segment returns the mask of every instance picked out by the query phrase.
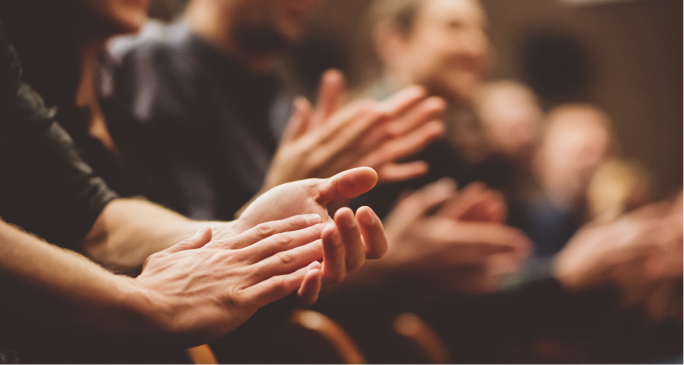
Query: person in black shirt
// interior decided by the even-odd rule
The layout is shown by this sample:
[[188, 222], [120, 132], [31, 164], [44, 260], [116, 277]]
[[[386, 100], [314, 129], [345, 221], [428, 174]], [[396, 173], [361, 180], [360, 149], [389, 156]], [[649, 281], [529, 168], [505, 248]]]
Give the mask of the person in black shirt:
[[[55, 121], [55, 109], [46, 107], [41, 97], [22, 81], [21, 65], [0, 24], [0, 217], [0, 289], [3, 293], [0, 314], [2, 333], [0, 345], [16, 340], [11, 332], [38, 336], [53, 324], [61, 324], [70, 329], [140, 341], [162, 341], [185, 346], [197, 344], [235, 329], [260, 307], [298, 289], [305, 301], [314, 301], [327, 270], [327, 281], [340, 281], [347, 272], [363, 262], [357, 253], [367, 251], [369, 256], [381, 256], [386, 244], [381, 224], [369, 209], [358, 211], [359, 226], [350, 211], [338, 213], [333, 224], [319, 224], [328, 218], [325, 204], [330, 200], [352, 197], [372, 187], [378, 176], [370, 169], [355, 169], [326, 180], [312, 180], [292, 183], [265, 194], [245, 211], [241, 219], [230, 223], [193, 221], [144, 201], [118, 198], [78, 155], [71, 139]], [[0, 6], [0, 20], [13, 19], [15, 7], [37, 10], [32, 7], [54, 2], [8, 2]], [[112, 274], [74, 251], [110, 267], [144, 268], [136, 279]], [[70, 249], [66, 250], [45, 243], [33, 234]], [[290, 242], [285, 246], [273, 247], [273, 242]], [[105, 2], [92, 2], [95, 8]]]
[[304, 98], [293, 99], [276, 72], [278, 58], [289, 45], [296, 41], [313, 9], [314, 2], [268, 1], [191, 1], [183, 19], [158, 31], [159, 36], [141, 36], [119, 41], [112, 51], [112, 88], [105, 92], [104, 104], [114, 141], [123, 145], [135, 134], [144, 142], [139, 154], [130, 153], [130, 159], [162, 151], [163, 159], [146, 165], [149, 171], [156, 171], [156, 182], [165, 190], [175, 192], [170, 207], [190, 217], [205, 219], [231, 219], [253, 196], [281, 183], [312, 177], [325, 178], [349, 167], [368, 166], [377, 170], [380, 182], [397, 181], [426, 173], [425, 164], [418, 162], [400, 164], [395, 161], [417, 150], [441, 133], [443, 127], [437, 120], [444, 104], [435, 98], [426, 98], [422, 88], [409, 88], [383, 103], [364, 101], [340, 108], [343, 88], [340, 72], [331, 71], [324, 74], [318, 103], [315, 109]]

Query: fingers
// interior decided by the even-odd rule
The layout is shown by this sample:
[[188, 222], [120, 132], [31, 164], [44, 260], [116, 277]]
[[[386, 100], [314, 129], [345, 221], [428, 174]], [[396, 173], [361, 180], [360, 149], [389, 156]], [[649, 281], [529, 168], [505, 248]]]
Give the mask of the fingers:
[[402, 114], [397, 115], [395, 122], [387, 126], [391, 136], [400, 136], [409, 133], [429, 121], [439, 119], [441, 115], [444, 111], [446, 106], [444, 100], [438, 97], [431, 97], [426, 99], [414, 107]]
[[212, 235], [212, 231], [210, 227], [204, 226], [199, 230], [192, 236], [164, 250], [152, 255], [148, 256], [145, 260], [142, 266], [143, 272], [151, 259], [155, 257], [163, 256], [168, 255], [182, 251], [186, 250], [195, 249], [201, 248], [211, 241]]
[[308, 244], [285, 251], [280, 251], [269, 257], [255, 264], [255, 271], [252, 277], [255, 283], [265, 280], [273, 276], [282, 275], [293, 272], [310, 264], [311, 262], [320, 260], [324, 258], [321, 240], [317, 240]]
[[429, 166], [423, 161], [415, 161], [408, 163], [397, 163], [385, 164], [377, 169], [378, 177], [378, 181], [382, 183], [403, 181], [415, 178], [423, 175], [429, 171]]
[[361, 167], [341, 172], [327, 179], [320, 180], [315, 188], [318, 192], [317, 203], [324, 205], [331, 201], [341, 199], [350, 199], [368, 191], [377, 183], [378, 177], [377, 173], [373, 169], [366, 167]]
[[287, 125], [282, 138], [281, 143], [287, 143], [295, 140], [305, 134], [309, 127], [310, 121], [311, 120], [312, 106], [306, 98], [302, 97], [299, 97], [294, 100], [294, 112]]
[[393, 117], [395, 117], [403, 113], [410, 108], [415, 105], [426, 96], [427, 93], [424, 87], [413, 85], [405, 88], [395, 93], [389, 98], [382, 102], [382, 108], [386, 111]]
[[316, 107], [312, 117], [312, 128], [320, 127], [339, 107], [344, 89], [344, 77], [340, 71], [332, 69], [325, 72], [321, 78], [321, 84], [319, 90], [319, 94]]
[[453, 237], [455, 243], [461, 245], [470, 245], [477, 251], [483, 254], [491, 254], [507, 252], [513, 252], [525, 258], [531, 251], [532, 244], [529, 239], [522, 232], [515, 228], [495, 223], [463, 222], [451, 222], [449, 229], [445, 233], [444, 237]]
[[163, 251], [163, 252], [171, 254], [185, 250], [194, 249], [200, 248], [209, 243], [212, 237], [212, 231], [210, 227], [206, 226], [202, 228], [192, 236], [170, 247]]
[[275, 255], [288, 255], [287, 251], [313, 242], [320, 239], [324, 224], [317, 224], [317, 225], [294, 231], [278, 233], [267, 238], [244, 249], [241, 254], [245, 257], [247, 262], [251, 263], [255, 263]]
[[318, 214], [310, 214], [306, 215], [299, 215], [281, 220], [262, 223], [242, 233], [236, 237], [226, 240], [217, 240], [210, 243], [207, 247], [229, 249], [238, 249], [250, 246], [267, 238], [280, 233], [297, 231], [314, 225], [320, 223], [321, 219]]
[[506, 220], [507, 212], [503, 197], [499, 192], [488, 188], [485, 184], [478, 182], [470, 184], [460, 191], [460, 193], [442, 206], [438, 212], [439, 215], [462, 221], [474, 221], [502, 223]]
[[311, 305], [317, 301], [322, 285], [322, 279], [321, 264], [317, 261], [315, 261], [308, 266], [302, 283], [298, 291], [298, 295], [304, 305]]
[[346, 276], [347, 272], [346, 267], [345, 248], [340, 234], [338, 230], [335, 226], [331, 225], [324, 229], [322, 234], [323, 252], [322, 282], [324, 285], [338, 283]]
[[366, 206], [363, 206], [357, 210], [356, 217], [365, 244], [366, 256], [367, 259], [378, 259], [384, 256], [388, 249], [388, 243], [381, 220], [377, 216], [372, 209]]
[[388, 228], [391, 226], [397, 229], [402, 229], [416, 219], [424, 215], [429, 211], [454, 195], [456, 190], [456, 183], [451, 179], [447, 178], [443, 178], [422, 188], [406, 197], [397, 203], [396, 207], [392, 209], [386, 220]]
[[334, 220], [341, 237], [344, 245], [346, 272], [350, 272], [360, 267], [365, 262], [366, 254], [366, 249], [363, 242], [360, 230], [355, 217], [351, 209], [345, 207], [338, 210], [334, 216]]
[[[275, 276], [269, 278], [245, 289], [244, 294], [246, 301], [251, 302], [255, 308], [259, 308], [283, 298], [296, 290], [302, 285], [308, 270], [307, 266], [300, 269], [290, 274]], [[309, 296], [313, 296], [308, 290], [305, 294]], [[311, 280], [309, 278], [309, 286]]]
[[365, 158], [360, 161], [360, 165], [369, 166], [380, 166], [387, 163], [392, 162], [416, 153], [421, 150], [437, 137], [444, 133], [444, 126], [442, 122], [438, 121], [433, 121], [426, 124], [409, 134], [387, 141], [381, 145], [381, 147], [372, 152]]

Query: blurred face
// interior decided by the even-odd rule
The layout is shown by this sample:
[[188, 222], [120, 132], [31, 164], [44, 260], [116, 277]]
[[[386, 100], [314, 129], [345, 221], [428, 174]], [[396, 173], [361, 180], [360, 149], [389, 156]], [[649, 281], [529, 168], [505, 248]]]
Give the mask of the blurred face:
[[413, 82], [423, 84], [435, 93], [452, 99], [464, 99], [469, 97], [476, 86], [480, 83], [486, 68], [489, 44], [484, 31], [484, 14], [476, 0], [426, 0], [415, 20], [413, 29], [406, 40], [403, 49], [405, 64], [405, 70], [411, 74]]
[[79, 0], [83, 5], [87, 18], [86, 25], [89, 31], [105, 36], [138, 32], [143, 25], [147, 18], [147, 10], [149, 0]]
[[571, 109], [553, 114], [549, 119], [550, 126], [541, 151], [542, 165], [541, 164], [543, 178], [552, 186], [565, 186], [569, 190], [575, 191], [580, 194], [587, 189], [590, 179], [601, 164], [608, 158], [611, 136], [601, 122], [601, 118], [606, 118], [602, 114], [586, 109]]
[[279, 50], [300, 39], [307, 24], [320, 0], [240, 0], [232, 7], [226, 7], [226, 11], [231, 13], [235, 25], [233, 31], [237, 41], [245, 48], [267, 51]]
[[512, 85], [510, 86], [495, 86], [477, 101], [477, 114], [484, 126], [489, 140], [495, 150], [510, 158], [523, 161], [529, 159], [537, 146], [539, 140], [542, 112], [535, 99], [527, 90]]

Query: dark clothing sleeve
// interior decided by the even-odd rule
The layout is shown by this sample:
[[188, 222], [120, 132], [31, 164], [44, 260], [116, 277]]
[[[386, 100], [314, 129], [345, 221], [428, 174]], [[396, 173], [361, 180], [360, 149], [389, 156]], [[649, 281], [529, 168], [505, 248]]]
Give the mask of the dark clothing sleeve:
[[4, 221], [17, 225], [51, 242], [66, 248], [77, 249], [80, 242], [87, 233], [106, 204], [117, 197], [78, 155], [69, 136], [54, 120], [55, 110], [45, 106], [40, 96], [21, 80], [21, 67], [15, 52], [8, 42], [0, 25], [0, 215]]

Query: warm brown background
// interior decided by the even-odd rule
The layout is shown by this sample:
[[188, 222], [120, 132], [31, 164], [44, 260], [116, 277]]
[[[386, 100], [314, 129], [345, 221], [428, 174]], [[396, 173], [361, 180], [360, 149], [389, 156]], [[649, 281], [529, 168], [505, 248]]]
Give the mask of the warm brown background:
[[[496, 52], [496, 61], [490, 76], [494, 78], [512, 78], [529, 82], [529, 74], [525, 66], [525, 49], [534, 35], [557, 35], [577, 43], [583, 51], [588, 67], [587, 78], [579, 95], [582, 100], [593, 102], [605, 109], [614, 119], [624, 156], [644, 163], [654, 175], [656, 197], [663, 197], [683, 187], [683, 100], [682, 85], [683, 75], [682, 0], [481, 0], [489, 18], [489, 33]], [[314, 95], [318, 77], [326, 67], [339, 67], [348, 74], [352, 86], [359, 80], [353, 69], [353, 55], [358, 44], [358, 31], [362, 26], [362, 15], [370, 0], [326, 0], [320, 8], [301, 47], [293, 50], [290, 62], [302, 93], [310, 97]], [[187, 0], [154, 0], [151, 14], [168, 19], [181, 10]], [[542, 96], [548, 105], [563, 99]]]
[[[682, 75], [682, 0], [644, 0], [600, 1], [587, 5], [572, 5], [573, 1], [551, 0], [481, 0], [488, 15], [490, 36], [497, 54], [491, 78], [501, 77], [530, 80], [523, 60], [526, 47], [534, 34], [558, 34], [577, 43], [585, 52], [584, 58], [588, 66], [587, 78], [581, 93], [583, 100], [593, 102], [604, 108], [614, 119], [625, 157], [641, 161], [654, 173], [656, 197], [662, 197], [681, 188], [683, 183]], [[369, 0], [328, 0], [323, 4], [311, 28], [304, 47], [294, 53], [321, 56], [314, 60], [303, 61], [301, 56], [294, 59], [301, 64], [299, 73], [307, 83], [302, 91], [310, 93], [316, 76], [323, 68], [334, 66], [351, 72], [351, 51], [356, 43], [355, 32], [361, 25], [361, 15]]]

